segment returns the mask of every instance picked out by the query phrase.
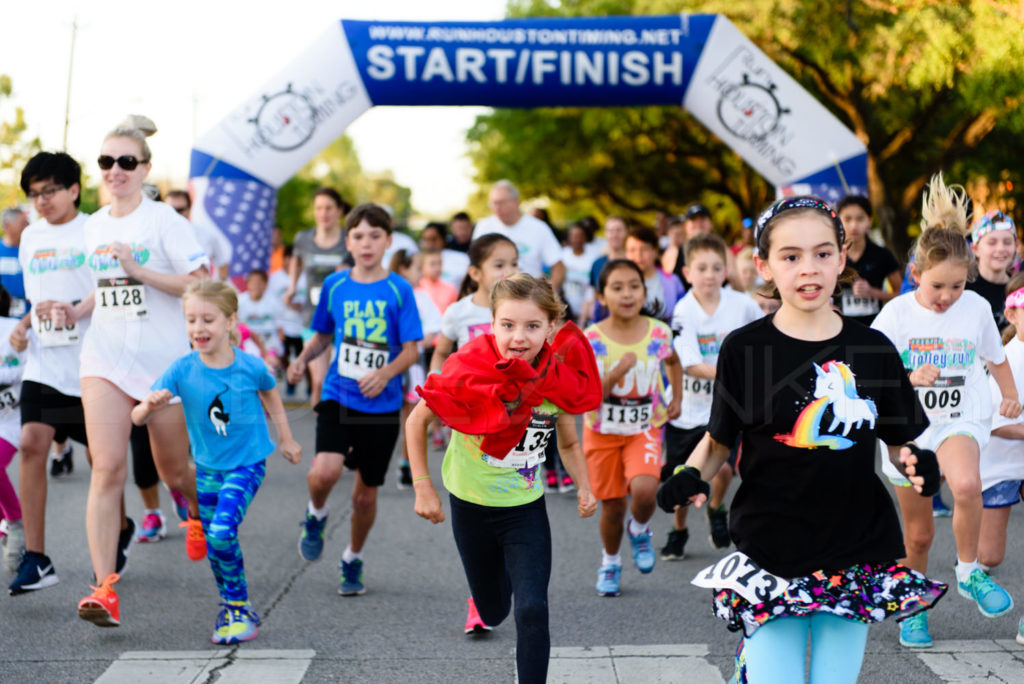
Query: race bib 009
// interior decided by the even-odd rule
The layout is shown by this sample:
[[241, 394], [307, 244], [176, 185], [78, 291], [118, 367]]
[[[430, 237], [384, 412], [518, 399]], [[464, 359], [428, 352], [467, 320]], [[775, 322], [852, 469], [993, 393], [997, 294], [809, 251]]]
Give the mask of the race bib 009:
[[557, 420], [555, 416], [542, 417], [532, 416], [527, 428], [518, 444], [508, 453], [504, 459], [498, 459], [485, 454], [483, 460], [491, 466], [520, 469], [536, 467], [544, 458], [546, 448], [553, 434]]
[[949, 423], [960, 419], [963, 415], [964, 390], [966, 377], [962, 375], [939, 376], [932, 385], [914, 387], [931, 423]]
[[98, 280], [95, 295], [95, 301], [94, 316], [99, 319], [109, 321], [120, 320], [131, 321], [145, 320], [148, 316], [146, 304], [146, 288], [144, 284], [134, 278], [104, 278]]
[[601, 416], [600, 432], [604, 434], [633, 435], [643, 432], [650, 427], [653, 405], [650, 397], [624, 398], [610, 396], [605, 399], [601, 406]]
[[783, 594], [790, 582], [763, 569], [743, 552], [736, 551], [724, 557], [716, 563], [701, 570], [691, 583], [695, 585], [720, 591], [726, 589], [734, 591], [751, 604], [761, 604], [772, 600]]
[[388, 344], [375, 343], [351, 337], [344, 337], [337, 353], [338, 371], [341, 376], [358, 381], [372, 371], [382, 368], [388, 361], [390, 350]]

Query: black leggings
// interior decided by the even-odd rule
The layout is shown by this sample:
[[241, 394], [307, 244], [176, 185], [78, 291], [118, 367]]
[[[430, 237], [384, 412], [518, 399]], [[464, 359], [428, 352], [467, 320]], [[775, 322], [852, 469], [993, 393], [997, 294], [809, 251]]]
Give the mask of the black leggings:
[[132, 454], [133, 473], [136, 486], [140, 489], [146, 489], [159, 483], [159, 478], [153, 458], [149, 436], [147, 427], [133, 425], [130, 434], [130, 442]]
[[497, 626], [509, 615], [513, 595], [515, 597], [516, 653], [518, 680], [521, 684], [545, 684], [550, 650], [547, 590], [551, 572], [551, 534], [543, 497], [524, 505], [504, 508], [475, 505], [450, 495], [453, 533], [475, 604], [481, 618], [487, 625]]

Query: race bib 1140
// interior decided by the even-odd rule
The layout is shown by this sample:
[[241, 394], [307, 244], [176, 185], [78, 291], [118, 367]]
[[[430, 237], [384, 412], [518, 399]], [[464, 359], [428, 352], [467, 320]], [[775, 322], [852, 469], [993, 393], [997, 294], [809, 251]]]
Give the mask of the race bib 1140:
[[338, 371], [341, 376], [358, 381], [371, 372], [382, 368], [388, 361], [390, 349], [387, 344], [375, 343], [352, 337], [344, 337], [337, 353]]

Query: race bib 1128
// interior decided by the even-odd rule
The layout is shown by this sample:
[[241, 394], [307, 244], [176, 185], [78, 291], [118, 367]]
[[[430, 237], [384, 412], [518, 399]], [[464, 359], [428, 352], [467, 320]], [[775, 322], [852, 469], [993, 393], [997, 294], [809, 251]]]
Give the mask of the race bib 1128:
[[126, 278], [104, 278], [98, 280], [95, 295], [95, 303], [94, 314], [96, 318], [108, 321], [119, 320], [131, 321], [145, 320], [148, 316], [146, 301], [146, 286], [137, 279]]

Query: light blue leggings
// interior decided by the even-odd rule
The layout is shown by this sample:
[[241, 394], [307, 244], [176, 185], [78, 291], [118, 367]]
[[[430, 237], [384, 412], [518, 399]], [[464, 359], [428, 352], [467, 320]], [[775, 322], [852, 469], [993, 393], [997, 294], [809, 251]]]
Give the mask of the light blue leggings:
[[772, 620], [757, 629], [753, 636], [746, 639], [743, 647], [749, 684], [792, 684], [805, 682], [805, 665], [808, 637], [811, 643], [809, 684], [855, 684], [861, 667], [869, 629], [867, 624], [823, 613], [806, 617], [785, 617]]

